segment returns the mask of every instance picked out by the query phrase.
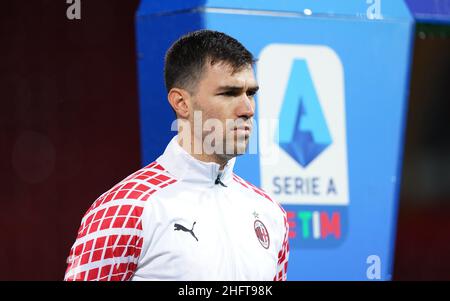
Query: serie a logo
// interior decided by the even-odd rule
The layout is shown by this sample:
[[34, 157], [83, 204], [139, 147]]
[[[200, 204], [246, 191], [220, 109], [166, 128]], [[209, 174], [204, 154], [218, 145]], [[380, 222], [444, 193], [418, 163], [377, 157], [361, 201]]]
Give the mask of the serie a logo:
[[291, 230], [291, 238], [305, 240], [342, 240], [346, 222], [346, 211], [349, 204], [347, 151], [345, 113], [344, 72], [342, 64], [337, 54], [327, 46], [280, 44], [270, 44], [262, 50], [257, 68], [259, 82], [261, 87], [258, 97], [259, 119], [265, 118], [278, 120], [278, 128], [260, 129], [258, 133], [260, 148], [278, 149], [279, 153], [276, 162], [267, 162], [263, 159], [260, 160], [261, 180], [262, 187], [275, 195], [289, 213]]

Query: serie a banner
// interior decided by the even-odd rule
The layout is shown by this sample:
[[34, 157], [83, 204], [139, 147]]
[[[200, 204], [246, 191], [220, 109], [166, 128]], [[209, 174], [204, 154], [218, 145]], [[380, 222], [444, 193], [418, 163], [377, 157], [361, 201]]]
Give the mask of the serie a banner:
[[163, 63], [165, 50], [182, 34], [202, 28], [222, 31], [238, 39], [257, 57], [256, 74], [260, 87], [256, 100], [256, 126], [252, 135], [248, 154], [237, 159], [236, 173], [268, 192], [281, 202], [288, 213], [291, 249], [288, 276], [289, 280], [391, 280], [407, 105], [407, 99], [414, 21], [405, 3], [401, 0], [372, 1], [360, 0], [302, 0], [263, 0], [155, 1], [142, 1], [136, 18], [138, 45], [142, 150], [144, 163], [151, 162], [160, 154], [174, 133], [170, 129], [174, 117], [166, 99], [166, 93], [163, 82]]

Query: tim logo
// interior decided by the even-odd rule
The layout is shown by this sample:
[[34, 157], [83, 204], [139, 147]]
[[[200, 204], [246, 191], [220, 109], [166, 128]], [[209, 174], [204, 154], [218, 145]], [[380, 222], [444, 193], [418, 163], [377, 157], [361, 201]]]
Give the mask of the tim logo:
[[[261, 180], [262, 187], [276, 195], [279, 200], [290, 208], [292, 239], [301, 241], [300, 245], [308, 247], [308, 241], [314, 246], [319, 247], [329, 245], [328, 241], [341, 241], [345, 235], [346, 211], [349, 204], [347, 151], [345, 113], [344, 69], [338, 56], [331, 48], [324, 46], [280, 44], [271, 44], [262, 50], [257, 68], [257, 74], [261, 89], [258, 98], [259, 119], [277, 120], [277, 127], [259, 128], [259, 149], [276, 149], [278, 154], [275, 159], [266, 160], [262, 155], [260, 160]], [[293, 240], [293, 248], [297, 245]]]

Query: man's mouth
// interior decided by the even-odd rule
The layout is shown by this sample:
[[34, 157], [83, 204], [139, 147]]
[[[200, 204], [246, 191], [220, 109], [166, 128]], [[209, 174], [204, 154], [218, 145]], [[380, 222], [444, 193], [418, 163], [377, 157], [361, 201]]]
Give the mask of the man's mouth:
[[234, 131], [240, 135], [242, 135], [249, 136], [251, 132], [251, 127], [246, 125], [244, 126], [236, 127], [235, 126]]

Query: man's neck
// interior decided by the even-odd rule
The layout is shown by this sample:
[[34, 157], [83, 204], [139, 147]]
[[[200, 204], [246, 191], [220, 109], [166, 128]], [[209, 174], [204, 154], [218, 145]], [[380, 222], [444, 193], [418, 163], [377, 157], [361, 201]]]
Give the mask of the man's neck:
[[[195, 137], [190, 139], [191, 143], [187, 143], [183, 141], [182, 142], [183, 138], [179, 136], [178, 139], [178, 144], [188, 153], [193, 157], [198, 160], [204, 162], [213, 162], [219, 164], [220, 166], [219, 170], [223, 172], [224, 166], [228, 163], [228, 159], [217, 156], [219, 155], [213, 154], [209, 155], [204, 152], [203, 149], [203, 143], [199, 142], [194, 142]], [[195, 152], [194, 143], [199, 143], [202, 147], [200, 154], [199, 154]]]

